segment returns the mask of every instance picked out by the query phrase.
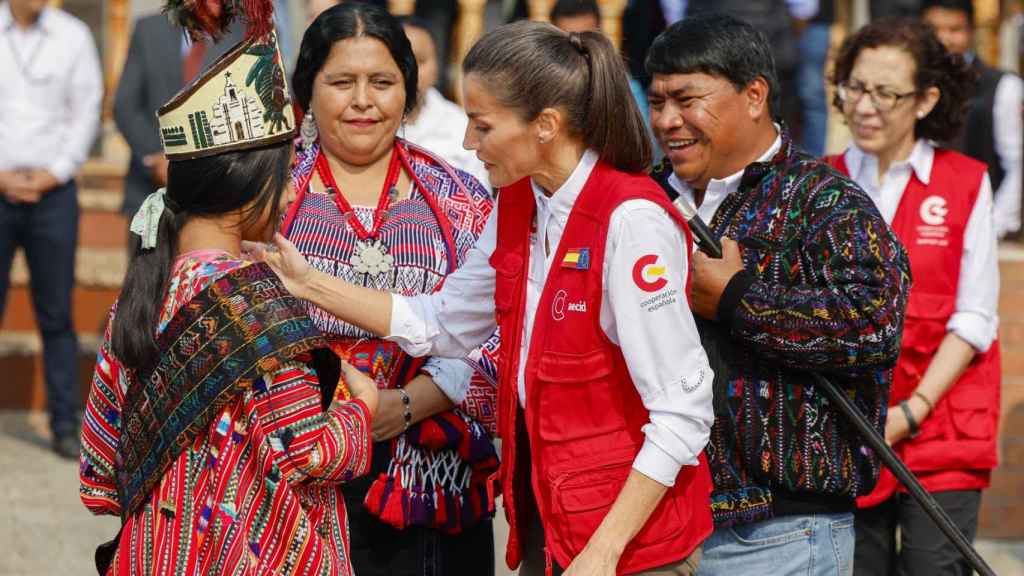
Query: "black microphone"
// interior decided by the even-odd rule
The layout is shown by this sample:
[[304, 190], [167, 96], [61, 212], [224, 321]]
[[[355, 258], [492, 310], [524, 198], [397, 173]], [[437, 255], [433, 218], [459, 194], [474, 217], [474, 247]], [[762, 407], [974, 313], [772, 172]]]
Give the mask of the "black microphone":
[[689, 225], [690, 229], [697, 241], [698, 248], [710, 257], [718, 259], [722, 258], [722, 249], [719, 241], [697, 213], [696, 209], [680, 195], [673, 202], [673, 204], [687, 221]]

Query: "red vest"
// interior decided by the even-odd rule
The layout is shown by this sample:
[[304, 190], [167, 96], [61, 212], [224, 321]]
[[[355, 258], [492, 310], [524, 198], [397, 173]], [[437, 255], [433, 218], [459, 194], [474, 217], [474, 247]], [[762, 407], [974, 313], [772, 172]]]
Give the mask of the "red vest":
[[[953, 151], [936, 149], [929, 184], [925, 185], [912, 173], [890, 227], [908, 252], [913, 281], [908, 301], [899, 359], [894, 374], [890, 402], [891, 409], [912, 395], [947, 332], [946, 325], [955, 310], [963, 248], [963, 237], [986, 168], [984, 164]], [[896, 452], [930, 492], [980, 489], [988, 486], [990, 472], [997, 464], [996, 443], [1000, 396], [1000, 352], [997, 340], [986, 353], [976, 355], [962, 376], [936, 404], [931, 414], [922, 422], [919, 435], [895, 445]], [[883, 469], [874, 491], [858, 500], [859, 507], [874, 506], [889, 498], [899, 485], [887, 467]], [[826, 161], [846, 175], [848, 171], [843, 155], [828, 157]]]
[[[495, 306], [505, 352], [499, 370], [499, 432], [502, 438], [502, 487], [510, 531], [506, 559], [511, 569], [519, 565], [525, 535], [521, 532], [529, 507], [526, 482], [530, 482], [545, 530], [547, 552], [564, 568], [580, 553], [620, 492], [644, 440], [641, 428], [650, 419], [632, 382], [620, 349], [608, 340], [599, 323], [603, 290], [602, 266], [611, 211], [628, 199], [647, 199], [665, 208], [682, 226], [690, 249], [689, 229], [668, 202], [662, 190], [649, 177], [624, 174], [598, 162], [575, 203], [540, 296], [526, 359], [518, 357], [522, 342], [531, 228], [535, 218], [535, 202], [528, 178], [503, 189], [499, 196], [497, 246], [490, 261], [496, 272]], [[645, 526], [624, 551], [618, 566], [619, 573], [632, 573], [686, 558], [712, 531], [709, 496], [712, 488], [706, 459], [701, 453], [699, 466], [685, 466]], [[517, 377], [520, 361], [525, 361], [526, 411], [519, 421]], [[588, 250], [589, 266], [562, 266], [568, 250]], [[517, 457], [517, 443], [528, 440], [528, 446]], [[612, 270], [610, 274], [633, 274], [628, 270]]]

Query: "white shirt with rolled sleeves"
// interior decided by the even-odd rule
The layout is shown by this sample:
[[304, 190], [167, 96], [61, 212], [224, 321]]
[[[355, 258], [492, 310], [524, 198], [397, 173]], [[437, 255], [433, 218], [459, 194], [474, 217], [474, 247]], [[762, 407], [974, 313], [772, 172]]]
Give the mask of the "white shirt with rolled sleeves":
[[[663, 485], [672, 486], [682, 466], [698, 464], [698, 456], [707, 443], [714, 418], [712, 406], [712, 374], [685, 295], [685, 282], [689, 264], [682, 231], [660, 206], [645, 200], [630, 200], [617, 207], [611, 214], [602, 273], [604, 290], [599, 322], [608, 339], [620, 346], [631, 377], [651, 418], [643, 428], [645, 440], [632, 468]], [[495, 272], [488, 262], [497, 241], [497, 209], [463, 265], [448, 278], [441, 292], [411, 297], [393, 296], [390, 340], [397, 341], [409, 354], [462, 357], [489, 336], [495, 328], [494, 304]], [[537, 207], [537, 230], [547, 234], [533, 234], [528, 275], [526, 311], [521, 358], [525, 358], [540, 295], [570, 213], [597, 160], [597, 153], [588, 150], [566, 182], [549, 198], [534, 184]], [[665, 294], [675, 291], [676, 297], [662, 300], [659, 307], [643, 305], [653, 295], [637, 286], [632, 271], [638, 260], [654, 254], [669, 283], [661, 289]], [[518, 381], [520, 402], [525, 406], [525, 394], [522, 361]]]
[[46, 169], [62, 183], [71, 180], [87, 157], [96, 136], [100, 118], [103, 85], [97, 50], [87, 26], [81, 21], [58, 9], [44, 8], [34, 26], [24, 30], [15, 25], [8, 2], [0, 5], [0, 102], [0, 170]]
[[[981, 353], [986, 352], [996, 337], [998, 326], [997, 310], [999, 286], [998, 252], [993, 212], [993, 195], [989, 178], [985, 173], [979, 188], [978, 195], [964, 231], [964, 249], [962, 255], [955, 310], [947, 324], [947, 330], [956, 334]], [[879, 184], [877, 158], [852, 145], [846, 152], [844, 157], [852, 179], [871, 197], [886, 222], [891, 224], [912, 173], [925, 185], [929, 185], [935, 149], [925, 140], [918, 140], [907, 160], [892, 164]]]

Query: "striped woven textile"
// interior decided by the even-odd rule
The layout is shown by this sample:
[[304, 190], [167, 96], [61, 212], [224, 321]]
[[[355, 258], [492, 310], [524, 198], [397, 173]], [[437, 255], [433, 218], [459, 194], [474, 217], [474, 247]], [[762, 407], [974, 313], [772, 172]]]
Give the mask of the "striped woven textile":
[[[319, 385], [313, 372], [296, 360], [259, 379], [225, 406], [202, 433], [179, 454], [137, 511], [127, 517], [110, 574], [190, 575], [251, 574], [350, 575], [346, 508], [334, 485], [367, 472], [370, 456], [369, 415], [360, 401], [335, 404], [328, 412], [321, 411]], [[109, 349], [109, 330], [100, 351], [83, 422], [80, 477], [82, 501], [93, 513], [119, 515], [122, 509], [117, 495], [118, 451], [122, 435], [122, 409], [129, 388], [135, 386], [132, 373], [122, 368]], [[160, 328], [161, 333], [179, 307], [222, 276], [249, 264], [225, 256], [185, 258], [173, 273]]]

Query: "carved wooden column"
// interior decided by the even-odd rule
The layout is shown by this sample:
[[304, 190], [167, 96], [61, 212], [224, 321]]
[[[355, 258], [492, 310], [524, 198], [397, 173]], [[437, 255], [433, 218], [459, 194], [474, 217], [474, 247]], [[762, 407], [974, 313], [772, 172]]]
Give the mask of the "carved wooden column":
[[599, 7], [601, 12], [602, 20], [601, 24], [604, 34], [608, 36], [611, 41], [616, 48], [620, 48], [622, 40], [622, 16], [628, 0], [600, 0]]
[[106, 36], [104, 44], [105, 52], [103, 60], [105, 64], [104, 76], [105, 80], [105, 87], [104, 118], [109, 120], [112, 116], [113, 97], [115, 93], [126, 57], [130, 40], [130, 24], [129, 20], [130, 6], [130, 0], [106, 0]]
[[473, 44], [482, 35], [484, 24], [484, 12], [487, 0], [458, 0], [459, 15], [456, 25], [457, 32], [455, 42], [454, 56], [450, 71], [450, 77], [452, 81], [452, 87], [456, 102], [462, 105], [462, 79], [461, 64]]
[[1000, 6], [999, 0], [973, 0], [975, 15], [976, 30], [975, 35], [975, 50], [988, 65], [996, 65], [999, 61], [999, 36], [1001, 23]]
[[549, 16], [550, 12], [554, 6], [554, 0], [529, 0], [528, 5], [528, 11], [530, 20], [545, 22], [549, 21]]
[[388, 8], [391, 14], [398, 16], [406, 16], [414, 13], [416, 1], [414, 0], [389, 0], [388, 4]]
[[[622, 16], [628, 0], [599, 0], [598, 3], [601, 14], [601, 30], [608, 37], [617, 48], [621, 45]], [[554, 0], [530, 0], [528, 5], [530, 20], [548, 22], [550, 13], [554, 5]]]

